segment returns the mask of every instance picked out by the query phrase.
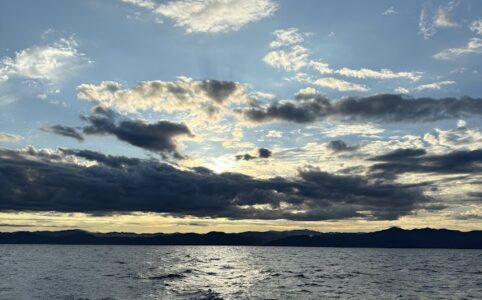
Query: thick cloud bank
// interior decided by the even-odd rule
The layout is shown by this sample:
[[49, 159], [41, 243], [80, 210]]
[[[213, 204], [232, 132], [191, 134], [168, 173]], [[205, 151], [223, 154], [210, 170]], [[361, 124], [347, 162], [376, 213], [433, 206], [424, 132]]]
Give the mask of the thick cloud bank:
[[255, 123], [275, 121], [286, 121], [298, 123], [309, 123], [329, 118], [335, 118], [351, 120], [365, 120], [383, 122], [425, 122], [446, 119], [462, 118], [468, 116], [482, 114], [482, 99], [468, 97], [435, 99], [431, 98], [409, 98], [403, 95], [385, 94], [359, 98], [351, 97], [336, 101], [331, 100], [318, 94], [299, 94], [294, 101], [273, 102], [267, 106], [256, 106], [238, 111], [248, 120]]
[[81, 212], [97, 214], [127, 213], [136, 211], [164, 213], [181, 216], [188, 215], [204, 217], [222, 217], [236, 219], [270, 219], [317, 220], [356, 218], [389, 220], [412, 214], [415, 210], [428, 206], [430, 201], [417, 186], [396, 184], [376, 183], [357, 177], [332, 175], [316, 169], [300, 169], [298, 177], [290, 179], [278, 177], [269, 179], [259, 179], [236, 173], [216, 174], [206, 168], [196, 168], [189, 170], [181, 170], [158, 161], [106, 155], [92, 151], [59, 149], [55, 151], [37, 150], [31, 147], [23, 150], [12, 150], [0, 149], [0, 192], [2, 196], [0, 211], [40, 211]]

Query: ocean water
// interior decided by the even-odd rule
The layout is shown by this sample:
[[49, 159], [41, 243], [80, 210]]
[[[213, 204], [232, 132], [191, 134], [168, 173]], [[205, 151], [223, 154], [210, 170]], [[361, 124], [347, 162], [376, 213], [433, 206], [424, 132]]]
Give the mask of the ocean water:
[[312, 248], [204, 246], [67, 246], [45, 245], [0, 245], [0, 299], [331, 299], [482, 299], [482, 250], [475, 250]]

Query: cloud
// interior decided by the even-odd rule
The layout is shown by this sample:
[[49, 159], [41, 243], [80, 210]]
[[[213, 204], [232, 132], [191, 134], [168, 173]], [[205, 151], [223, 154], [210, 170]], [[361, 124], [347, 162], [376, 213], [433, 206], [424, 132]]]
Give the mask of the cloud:
[[271, 157], [272, 153], [269, 149], [263, 148], [259, 148], [257, 149], [257, 153], [258, 154], [254, 155], [247, 153], [239, 155], [236, 155], [236, 160], [245, 160], [247, 161], [255, 159], [265, 159]]
[[450, 48], [442, 51], [433, 55], [433, 58], [440, 60], [449, 60], [458, 58], [458, 57], [467, 55], [472, 54], [482, 54], [482, 39], [478, 38], [471, 38], [465, 47], [457, 48]]
[[299, 31], [299, 29], [295, 28], [286, 28], [288, 29], [283, 29], [277, 30], [273, 32], [273, 35], [275, 35], [275, 40], [274, 40], [270, 43], [270, 47], [272, 48], [276, 48], [284, 46], [290, 46], [290, 45], [302, 43], [304, 40], [304, 36]]
[[398, 149], [382, 155], [372, 158], [372, 160], [379, 161], [402, 161], [408, 158], [418, 157], [426, 154], [427, 152], [423, 149], [414, 149], [408, 148], [410, 149]]
[[482, 149], [470, 150], [466, 150], [454, 151], [446, 154], [434, 155], [430, 155], [423, 149], [399, 149], [384, 155], [374, 157], [370, 160], [381, 162], [371, 166], [371, 171], [382, 176], [397, 176], [404, 173], [426, 173], [449, 174], [469, 174], [480, 173], [482, 170]]
[[123, 119], [116, 121], [117, 117], [112, 111], [106, 110], [98, 106], [92, 115], [82, 117], [90, 124], [83, 128], [83, 133], [91, 135], [112, 135], [120, 140], [141, 148], [158, 153], [164, 156], [167, 153], [178, 159], [183, 157], [177, 150], [177, 146], [175, 142], [175, 138], [181, 136], [193, 136], [189, 128], [184, 124], [179, 124], [166, 121], [159, 121], [155, 123], [147, 123], [141, 120], [133, 120]]
[[428, 90], [440, 90], [443, 86], [456, 84], [456, 82], [454, 81], [439, 81], [441, 82], [437, 82], [426, 84], [424, 84], [414, 88], [413, 90], [417, 91]]
[[83, 141], [84, 137], [77, 129], [70, 127], [59, 125], [55, 125], [53, 126], [44, 126], [39, 129], [46, 132], [48, 132], [60, 135], [77, 139], [79, 141]]
[[269, 149], [263, 148], [259, 148], [258, 151], [258, 157], [261, 158], [267, 158], [271, 157], [272, 153]]
[[271, 0], [246, 0], [242, 1], [234, 0], [205, 0], [201, 1], [195, 0], [186, 0], [172, 1], [156, 6], [151, 1], [131, 0], [126, 2], [149, 9], [158, 16], [173, 20], [176, 26], [184, 28], [189, 33], [214, 33], [236, 31], [248, 24], [270, 16], [274, 14], [278, 7], [276, 3]]
[[167, 121], [159, 121], [155, 123], [147, 123], [141, 120], [133, 120], [122, 118], [112, 110], [98, 106], [93, 109], [93, 114], [80, 117], [89, 124], [81, 128], [82, 134], [75, 128], [59, 125], [42, 127], [41, 130], [60, 135], [74, 138], [80, 141], [84, 141], [84, 135], [113, 135], [119, 140], [123, 141], [135, 146], [160, 154], [164, 157], [168, 154], [177, 159], [184, 158], [178, 151], [175, 139], [182, 136], [192, 137], [194, 136], [185, 124], [180, 124]]
[[330, 141], [327, 145], [327, 148], [333, 151], [334, 152], [339, 152], [352, 151], [357, 149], [359, 147], [355, 146], [350, 146], [346, 144], [343, 140], [332, 140], [334, 141]]
[[247, 161], [252, 160], [257, 158], [257, 157], [252, 155], [248, 153], [243, 154], [237, 155], [236, 156], [236, 160], [245, 160]]
[[459, 120], [456, 128], [446, 130], [436, 129], [434, 134], [430, 133], [426, 133], [423, 137], [423, 142], [427, 144], [427, 147], [433, 147], [434, 151], [439, 152], [444, 152], [454, 150], [474, 150], [482, 148], [482, 134], [479, 130], [471, 129], [466, 127], [465, 121]]
[[2, 132], [0, 132], [0, 142], [16, 142], [22, 140], [23, 138], [22, 136], [8, 133]]
[[293, 45], [290, 49], [286, 50], [275, 50], [268, 53], [263, 59], [265, 63], [273, 67], [278, 69], [282, 69], [288, 71], [297, 71], [304, 67], [308, 65], [308, 57], [309, 51], [305, 47], [298, 45]]
[[412, 98], [402, 95], [384, 94], [365, 97], [350, 97], [336, 101], [332, 101], [320, 95], [298, 95], [295, 101], [284, 101], [274, 102], [266, 106], [256, 106], [236, 111], [243, 115], [247, 120], [253, 122], [288, 121], [298, 123], [309, 123], [326, 119], [345, 119], [353, 121], [360, 120], [382, 122], [401, 122], [405, 121], [416, 122], [428, 122], [446, 119], [461, 118], [465, 116], [478, 115], [482, 114], [482, 99], [468, 97], [435, 99], [426, 97], [418, 98]]
[[107, 155], [97, 152], [89, 150], [80, 150], [62, 149], [62, 148], [58, 150], [64, 155], [80, 158], [113, 168], [120, 168], [132, 166], [133, 167], [140, 165], [143, 161], [137, 158], [130, 158], [122, 156], [117, 156]]
[[302, 95], [313, 95], [318, 93], [318, 92], [315, 88], [311, 87], [307, 87], [305, 88], [299, 89], [296, 95], [304, 96]]
[[326, 63], [319, 61], [313, 61], [313, 60], [309, 62], [309, 66], [317, 71], [321, 74], [331, 74], [335, 71], [334, 70], [330, 68], [328, 63]]
[[426, 1], [421, 10], [419, 20], [419, 33], [425, 38], [423, 39], [428, 39], [436, 33], [436, 30], [433, 24], [433, 21], [430, 15], [429, 10], [431, 10], [431, 2]]
[[366, 86], [362, 84], [357, 84], [342, 80], [331, 77], [323, 77], [325, 78], [320, 78], [315, 81], [314, 80], [314, 84], [319, 85], [317, 86], [333, 89], [340, 91], [348, 91], [365, 92], [369, 90], [370, 89]]
[[421, 72], [395, 72], [389, 69], [375, 70], [364, 68], [357, 70], [346, 68], [341, 68], [341, 69], [334, 71], [339, 74], [347, 77], [351, 77], [363, 79], [367, 78], [382, 79], [384, 80], [389, 79], [407, 79], [412, 81], [416, 81], [422, 78]]
[[288, 28], [274, 31], [275, 39], [270, 43], [270, 47], [276, 49], [269, 52], [264, 56], [263, 61], [267, 64], [275, 68], [293, 72], [298, 72], [294, 80], [303, 82], [307, 82], [325, 87], [342, 91], [368, 91], [369, 89], [365, 85], [352, 83], [332, 77], [322, 78], [318, 80], [314, 80], [307, 74], [298, 71], [303, 70], [314, 70], [323, 75], [330, 74], [338, 74], [343, 76], [361, 79], [365, 79], [369, 78], [382, 80], [399, 79], [407, 79], [412, 81], [416, 81], [422, 78], [422, 72], [396, 72], [386, 68], [379, 70], [374, 70], [366, 68], [354, 69], [343, 67], [339, 69], [332, 69], [329, 64], [320, 60], [314, 60], [310, 58], [310, 51], [302, 45], [305, 40], [305, 36], [311, 35], [302, 33], [296, 28]]
[[144, 81], [129, 89], [123, 89], [120, 83], [111, 81], [103, 81], [99, 85], [91, 84], [82, 84], [77, 87], [79, 99], [90, 101], [109, 108], [113, 108], [121, 112], [135, 112], [146, 110], [174, 112], [188, 111], [194, 114], [203, 114], [204, 120], [206, 115], [213, 117], [217, 115], [227, 106], [231, 103], [247, 102], [251, 99], [246, 93], [246, 87], [240, 83], [229, 81], [207, 80], [197, 81], [187, 77], [178, 77], [176, 81]]
[[270, 130], [266, 136], [266, 137], [275, 138], [279, 138], [283, 137], [283, 132], [275, 130]]
[[[164, 213], [170, 215], [238, 219], [332, 220], [354, 218], [390, 220], [411, 214], [430, 203], [431, 199], [425, 196], [420, 187], [400, 184], [385, 184], [373, 183], [358, 177], [333, 175], [313, 168], [300, 170], [298, 176], [292, 179], [282, 178], [259, 179], [237, 173], [226, 173], [216, 174], [207, 169], [181, 170], [154, 160], [136, 160], [132, 164], [129, 158], [90, 153], [58, 151], [47, 156], [41, 151], [35, 149], [23, 150], [11, 150], [1, 149], [0, 154], [0, 192], [3, 196], [0, 206], [0, 211], [38, 211], [79, 212], [97, 214], [144, 212]], [[74, 164], [76, 154], [82, 159], [94, 160], [94, 165]]]
[[438, 9], [434, 19], [434, 25], [437, 27], [446, 28], [461, 27], [458, 23], [453, 20], [451, 14], [453, 10], [459, 3], [459, 1], [451, 1], [449, 5], [445, 7], [440, 6]]
[[154, 9], [156, 5], [155, 2], [154, 2], [150, 0], [122, 0], [122, 2], [134, 5], [140, 7], [150, 9]]
[[444, 80], [446, 81], [441, 81], [424, 84], [411, 88], [398, 87], [394, 90], [396, 93], [403, 94], [408, 94], [412, 91], [418, 92], [426, 90], [441, 90], [444, 86], [453, 85], [457, 83], [454, 81], [448, 80]]
[[422, 8], [420, 15], [419, 22], [419, 33], [425, 38], [423, 39], [428, 39], [432, 36], [437, 33], [437, 28], [451, 28], [460, 27], [460, 25], [452, 19], [452, 13], [455, 8], [460, 4], [460, 1], [455, 0], [449, 1], [447, 5], [441, 5], [435, 10], [433, 6], [431, 1], [425, 1]]
[[413, 81], [417, 81], [422, 78], [422, 72], [395, 72], [389, 69], [374, 70], [366, 68], [357, 69], [353, 69], [345, 67], [335, 70], [329, 67], [329, 64], [318, 61], [310, 61], [309, 66], [316, 70], [321, 74], [331, 74], [335, 73], [343, 76], [348, 77], [363, 79], [368, 79], [366, 78], [383, 80], [398, 79], [407, 79]]
[[398, 13], [393, 6], [389, 7], [388, 9], [383, 12], [382, 11], [382, 15], [386, 16], [389, 15], [393, 15], [398, 14]]
[[482, 19], [480, 20], [479, 20], [472, 22], [470, 26], [470, 30], [474, 32], [479, 35], [482, 35]]
[[406, 94], [410, 93], [410, 90], [407, 88], [401, 87], [397, 87], [394, 91], [397, 93], [402, 94]]
[[330, 128], [322, 129], [322, 133], [330, 137], [337, 137], [342, 136], [353, 135], [368, 136], [366, 137], [377, 135], [382, 133], [386, 130], [379, 126], [370, 123], [354, 124], [348, 124], [341, 124]]
[[320, 96], [313, 99], [294, 102], [282, 101], [284, 102], [275, 102], [270, 104], [266, 107], [255, 107], [244, 109], [239, 111], [249, 121], [257, 123], [280, 120], [298, 123], [307, 123], [314, 122], [318, 117], [326, 115], [331, 105], [327, 99]]
[[80, 53], [77, 49], [78, 45], [77, 41], [72, 38], [63, 38], [51, 44], [43, 46], [35, 46], [16, 52], [15, 56], [2, 58], [0, 62], [0, 82], [16, 78], [38, 80], [49, 82], [55, 82], [59, 81], [80, 62], [81, 58], [84, 54]]

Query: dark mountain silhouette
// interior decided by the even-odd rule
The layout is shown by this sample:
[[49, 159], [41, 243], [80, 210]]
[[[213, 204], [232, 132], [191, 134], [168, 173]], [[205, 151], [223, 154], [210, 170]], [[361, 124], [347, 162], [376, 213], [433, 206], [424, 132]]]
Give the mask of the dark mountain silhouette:
[[61, 244], [84, 245], [241, 245], [264, 246], [295, 246], [318, 247], [361, 247], [384, 248], [446, 248], [469, 249], [482, 249], [482, 231], [465, 232], [443, 229], [429, 229], [431, 228], [407, 230], [394, 227], [384, 230], [366, 233], [323, 233], [307, 230], [279, 231], [231, 233], [211, 232], [205, 234], [185, 233], [161, 234], [163, 233], [149, 234], [119, 233], [93, 233], [80, 230], [21, 232], [0, 233], [0, 244]]
[[299, 246], [322, 247], [361, 247], [384, 248], [448, 248], [471, 249], [482, 249], [482, 231], [463, 232], [459, 231], [443, 229], [433, 229], [427, 228], [421, 229], [405, 230], [397, 227], [393, 227], [388, 229], [380, 231], [367, 233], [336, 233], [322, 234], [314, 236], [292, 236], [268, 242], [267, 245], [278, 246]]

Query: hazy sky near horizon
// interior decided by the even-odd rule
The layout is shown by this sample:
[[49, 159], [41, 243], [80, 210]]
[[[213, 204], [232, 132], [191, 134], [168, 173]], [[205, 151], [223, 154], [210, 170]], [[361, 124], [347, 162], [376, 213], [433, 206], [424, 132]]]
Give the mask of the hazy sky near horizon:
[[366, 231], [395, 225], [405, 227], [444, 227], [466, 230], [482, 228], [482, 54], [482, 2], [473, 0], [432, 1], [202, 0], [169, 0], [43, 1], [7, 0], [0, 3], [0, 231], [77, 228], [99, 231], [171, 232], [180, 231], [233, 231], [307, 228], [325, 231]]

